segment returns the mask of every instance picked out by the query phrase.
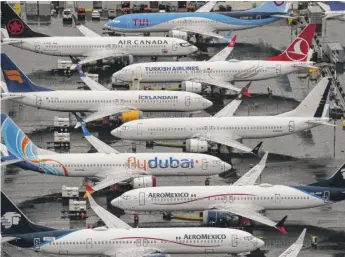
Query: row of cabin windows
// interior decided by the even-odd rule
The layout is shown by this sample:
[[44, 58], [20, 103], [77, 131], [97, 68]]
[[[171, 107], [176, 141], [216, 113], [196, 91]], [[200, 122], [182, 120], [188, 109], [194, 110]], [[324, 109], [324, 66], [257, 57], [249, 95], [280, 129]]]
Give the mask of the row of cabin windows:
[[[158, 198], [152, 198], [155, 199], [157, 201], [163, 201], [161, 202], [168, 201], [177, 202], [182, 201], [186, 201], [198, 199], [196, 197], [192, 198], [185, 198], [181, 197], [175, 198], [162, 198], [156, 197]], [[234, 200], [273, 200], [276, 198], [272, 197], [264, 197], [260, 196], [262, 197], [229, 197], [229, 199]], [[280, 197], [280, 199], [289, 200], [305, 200], [309, 199], [309, 196], [294, 196], [288, 197], [290, 196], [287, 197]], [[220, 200], [224, 201], [227, 200], [227, 197], [208, 197], [208, 200]]]
[[79, 49], [88, 48], [92, 49], [96, 48], [115, 49], [119, 46], [122, 48], [122, 46], [126, 47], [127, 48], [164, 48], [164, 49], [168, 46], [165, 44], [159, 44], [161, 45], [153, 44], [143, 44], [137, 45], [133, 44], [125, 44], [115, 45], [112, 47], [108, 45], [57, 45], [53, 44], [51, 45], [45, 45], [46, 48], [81, 48]]
[[207, 129], [212, 130], [221, 130], [238, 129], [281, 129], [284, 127], [280, 126], [238, 126], [240, 127], [234, 126], [236, 127], [230, 126], [232, 127], [212, 127], [210, 128], [200, 127], [195, 130], [203, 130]]
[[[87, 243], [90, 244], [98, 245], [111, 244], [132, 244], [141, 245], [141, 243], [145, 246], [150, 243], [152, 244], [161, 243], [171, 243], [171, 241], [169, 240], [143, 240], [143, 242], [140, 241], [142, 240], [121, 240], [119, 241], [113, 240], [109, 241], [91, 241]], [[176, 239], [175, 241], [181, 243], [179, 242], [186, 243], [223, 243], [224, 241], [225, 240], [205, 239]], [[85, 245], [87, 241], [67, 241], [63, 242], [57, 241], [53, 241], [49, 243], [52, 245]]]
[[116, 100], [62, 100], [56, 99], [50, 100], [49, 98], [48, 102], [55, 103], [112, 103], [119, 104], [128, 103], [132, 104], [139, 103], [162, 103], [160, 102], [169, 103], [178, 102], [178, 100], [176, 99], [169, 99], [153, 100], [149, 99], [141, 100], [120, 100], [122, 101]]
[[[68, 164], [64, 165], [63, 166], [67, 167], [124, 167], [128, 166], [126, 162], [125, 164]], [[56, 167], [62, 167], [62, 166], [62, 165], [58, 164], [54, 164], [51, 166]]]
[[258, 72], [267, 72], [267, 69], [247, 69], [231, 70], [233, 69], [225, 70], [207, 70], [203, 69], [205, 70], [182, 70], [168, 71], [154, 70], [147, 72], [150, 73], [158, 73], [173, 74], [185, 72], [188, 73], [234, 73], [243, 72], [247, 73]]

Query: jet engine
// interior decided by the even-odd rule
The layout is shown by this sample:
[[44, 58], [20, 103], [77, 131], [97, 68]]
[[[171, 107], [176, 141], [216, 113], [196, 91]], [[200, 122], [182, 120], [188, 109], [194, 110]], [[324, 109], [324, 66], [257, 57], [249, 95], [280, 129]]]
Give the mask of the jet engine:
[[176, 30], [170, 30], [168, 34], [169, 36], [170, 37], [177, 38], [185, 40], [188, 40], [188, 36], [187, 32], [184, 32]]
[[141, 119], [143, 117], [143, 113], [142, 112], [137, 110], [132, 110], [134, 111], [123, 112], [121, 115], [121, 121], [124, 123], [129, 121]]
[[146, 255], [144, 256], [151, 257], [171, 257], [171, 255], [163, 253], [152, 253], [154, 254]]
[[151, 187], [156, 187], [156, 177], [154, 176], [141, 176], [143, 177], [138, 177], [133, 179], [131, 183], [134, 189], [140, 188]]
[[[200, 216], [202, 216], [202, 221], [203, 225], [207, 226], [226, 227], [240, 227], [251, 226], [250, 221], [246, 218], [241, 217], [237, 215], [232, 214], [226, 211], [214, 210], [206, 210], [202, 212], [201, 211]], [[224, 196], [226, 200], [226, 198], [228, 197]]]
[[186, 141], [186, 151], [189, 152], [193, 152], [198, 153], [203, 152], [207, 152], [209, 148], [209, 146], [208, 142], [204, 140], [194, 139], [189, 139], [187, 140]]
[[202, 87], [201, 83], [188, 81], [183, 81], [181, 84], [181, 90], [184, 91], [196, 93], [202, 93]]

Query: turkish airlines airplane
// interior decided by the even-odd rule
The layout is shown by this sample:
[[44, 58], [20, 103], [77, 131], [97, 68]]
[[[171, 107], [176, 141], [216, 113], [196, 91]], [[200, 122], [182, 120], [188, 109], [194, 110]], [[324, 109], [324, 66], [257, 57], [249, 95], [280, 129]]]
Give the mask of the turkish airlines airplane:
[[113, 74], [113, 81], [121, 81], [130, 82], [133, 78], [137, 78], [142, 82], [182, 82], [186, 84], [189, 91], [196, 92], [195, 89], [200, 90], [202, 82], [208, 84], [240, 92], [240, 89], [234, 86], [232, 82], [243, 81], [251, 81], [268, 79], [277, 77], [295, 72], [312, 67], [313, 63], [308, 61], [308, 55], [315, 31], [316, 24], [308, 24], [305, 28], [288, 47], [282, 54], [261, 60], [238, 60], [234, 59], [226, 61], [227, 55], [223, 55], [221, 59], [217, 58], [212, 58], [208, 61], [167, 62], [136, 63], [125, 67], [119, 71]]
[[156, 118], [131, 121], [122, 125], [110, 132], [114, 136], [122, 139], [133, 140], [186, 140], [186, 150], [193, 152], [207, 152], [212, 145], [219, 144], [228, 146], [244, 152], [251, 152], [257, 154], [259, 145], [252, 149], [241, 143], [237, 140], [248, 139], [258, 139], [276, 137], [287, 135], [306, 130], [321, 125], [326, 125], [333, 126], [329, 121], [328, 113], [329, 105], [326, 103], [332, 82], [332, 77], [325, 77], [319, 81], [307, 96], [294, 110], [274, 116], [233, 116], [236, 110], [242, 101], [242, 95], [248, 95], [248, 85], [242, 89], [242, 93], [233, 101], [226, 106], [212, 117], [165, 118]]
[[31, 222], [5, 194], [1, 191], [1, 201], [2, 231], [1, 229], [2, 242], [6, 242], [18, 247], [31, 249], [40, 252], [52, 254], [67, 255], [82, 255], [127, 257], [152, 256], [169, 256], [169, 254], [185, 254], [226, 253], [233, 254], [249, 252], [256, 250], [264, 245], [263, 241], [244, 231], [225, 228], [197, 227], [187, 228], [189, 227], [171, 228], [167, 227], [161, 228], [133, 228], [97, 204], [89, 194], [89, 199], [91, 207], [98, 216], [105, 222], [106, 226], [89, 229], [67, 230], [60, 230], [48, 227], [37, 225]]
[[345, 21], [345, 2], [343, 1], [330, 1], [326, 4], [321, 2], [317, 2], [318, 5], [323, 9], [324, 13], [325, 19], [337, 19], [343, 21]]
[[137, 189], [126, 192], [119, 197], [111, 201], [112, 205], [125, 210], [137, 212], [144, 212], [201, 211], [215, 209], [232, 213], [276, 228], [285, 234], [286, 230], [284, 229], [283, 224], [287, 216], [277, 223], [260, 213], [266, 210], [290, 210], [312, 208], [326, 205], [345, 200], [345, 163], [329, 179], [307, 185], [297, 186], [273, 185], [269, 184], [251, 185], [252, 184], [241, 185], [209, 186], [184, 186], [148, 188]]
[[30, 51], [47, 55], [58, 56], [64, 56], [85, 57], [79, 64], [83, 64], [108, 58], [126, 55], [141, 56], [185, 56], [198, 51], [197, 47], [192, 45], [186, 41], [181, 39], [164, 37], [103, 37], [93, 32], [91, 34], [89, 29], [85, 37], [64, 37], [50, 36], [32, 31], [28, 26], [14, 11], [6, 2], [1, 2], [1, 7], [5, 25], [10, 38], [3, 38], [2, 44], [9, 44], [15, 47]]
[[[84, 121], [88, 122], [113, 115], [121, 115], [125, 120], [138, 119], [143, 115], [140, 111], [179, 111], [184, 112], [201, 110], [212, 106], [212, 102], [197, 94], [189, 92], [167, 91], [111, 91], [96, 82], [82, 73], [80, 78], [92, 89], [91, 91], [73, 90], [62, 90], [54, 91], [50, 89], [38, 86], [29, 79], [12, 61], [7, 55], [2, 53], [1, 56], [1, 66], [8, 89], [8, 93], [1, 93], [2, 100], [10, 99], [21, 103], [27, 105], [41, 109], [68, 112], [88, 112], [92, 113], [85, 117]], [[76, 127], [81, 126], [78, 123]]]
[[119, 16], [104, 25], [109, 29], [120, 32], [168, 32], [170, 37], [175, 37], [187, 39], [188, 34], [199, 34], [210, 37], [225, 39], [222, 35], [217, 34], [218, 31], [229, 31], [242, 30], [266, 25], [290, 17], [288, 13], [290, 4], [284, 1], [270, 1], [264, 2], [261, 6], [244, 11], [220, 12], [210, 12], [217, 2], [211, 1], [206, 4], [194, 12], [181, 12], [159, 13], [150, 13], [130, 14]]
[[134, 188], [152, 186], [156, 186], [156, 176], [203, 176], [208, 177], [232, 169], [230, 165], [214, 156], [204, 154], [182, 153], [121, 153], [111, 147], [89, 133], [84, 124], [81, 120], [83, 132], [86, 139], [97, 149], [98, 153], [74, 153], [62, 154], [42, 149], [36, 146], [29, 138], [13, 121], [10, 117], [5, 114], [1, 114], [1, 129], [2, 135], [5, 145], [2, 145], [3, 156], [1, 156], [2, 166], [13, 164], [24, 169], [50, 175], [60, 176], [96, 178], [101, 181], [93, 188], [94, 192], [118, 183], [129, 184]]

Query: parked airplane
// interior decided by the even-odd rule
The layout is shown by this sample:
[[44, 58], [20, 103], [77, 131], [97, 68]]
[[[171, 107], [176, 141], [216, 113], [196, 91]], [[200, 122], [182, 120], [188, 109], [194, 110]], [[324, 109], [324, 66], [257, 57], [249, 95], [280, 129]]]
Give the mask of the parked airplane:
[[5, 145], [2, 145], [3, 156], [1, 156], [1, 161], [3, 166], [13, 164], [27, 170], [38, 172], [45, 174], [58, 176], [81, 177], [97, 178], [101, 181], [94, 188], [94, 192], [118, 183], [129, 184], [134, 188], [146, 186], [156, 186], [156, 176], [203, 176], [208, 177], [232, 169], [230, 165], [214, 156], [203, 154], [181, 153], [121, 153], [90, 134], [83, 122], [81, 122], [85, 138], [97, 149], [98, 153], [75, 153], [61, 154], [43, 149], [37, 147], [13, 121], [12, 119], [5, 114], [1, 114], [1, 130]]
[[208, 3], [208, 5], [202, 7], [195, 12], [161, 13], [150, 13], [130, 14], [119, 16], [105, 24], [105, 27], [120, 32], [169, 32], [169, 36], [187, 39], [188, 33], [197, 34], [223, 39], [224, 37], [216, 33], [219, 31], [242, 30], [261, 26], [275, 22], [281, 19], [290, 17], [288, 14], [289, 4], [283, 1], [278, 1], [271, 2], [269, 1], [258, 7], [245, 11], [221, 12], [210, 12], [216, 2]]
[[137, 212], [146, 212], [165, 211], [169, 212], [176, 211], [200, 211], [212, 209], [225, 210], [236, 215], [256, 221], [278, 229], [283, 233], [287, 233], [283, 226], [286, 216], [277, 224], [259, 212], [266, 210], [288, 210], [312, 208], [331, 204], [336, 202], [345, 200], [345, 163], [329, 179], [304, 186], [292, 186], [263, 184], [257, 185], [205, 186], [183, 186], [167, 187], [147, 188], [137, 189], [126, 192], [119, 197], [112, 200], [111, 204], [121, 209]]
[[318, 83], [301, 103], [294, 110], [275, 116], [232, 116], [235, 112], [242, 100], [238, 99], [234, 100], [212, 117], [167, 118], [158, 118], [137, 120], [128, 122], [113, 130], [111, 134], [116, 137], [123, 139], [134, 140], [186, 140], [186, 150], [193, 152], [207, 152], [211, 144], [221, 144], [246, 152], [257, 152], [257, 146], [254, 150], [239, 142], [237, 140], [248, 139], [256, 139], [276, 137], [287, 135], [306, 130], [321, 125], [333, 125], [329, 123], [329, 118], [325, 116], [328, 114], [329, 104], [326, 104], [332, 81], [331, 77], [325, 77]]
[[306, 229], [304, 229], [300, 235], [295, 243], [293, 244], [286, 250], [280, 255], [278, 256], [281, 257], [296, 257], [300, 254], [299, 253], [303, 247], [304, 240], [306, 232]]
[[10, 99], [21, 103], [27, 105], [41, 109], [68, 112], [92, 112], [83, 121], [88, 122], [112, 115], [121, 115], [124, 120], [139, 119], [142, 115], [141, 111], [197, 111], [212, 106], [212, 102], [199, 95], [190, 92], [168, 91], [110, 91], [82, 73], [80, 78], [94, 91], [70, 90], [62, 90], [54, 91], [50, 89], [38, 86], [29, 79], [12, 61], [7, 55], [2, 53], [1, 56], [1, 66], [8, 89], [8, 93], [1, 93], [2, 100]]
[[15, 47], [38, 53], [55, 56], [63, 56], [86, 57], [78, 64], [83, 64], [108, 58], [126, 55], [143, 56], [185, 56], [195, 52], [199, 49], [184, 40], [175, 38], [159, 37], [103, 37], [99, 36], [95, 33], [86, 37], [72, 37], [50, 36], [32, 31], [28, 26], [14, 11], [6, 2], [1, 2], [1, 7], [5, 26], [8, 32], [9, 38], [4, 38], [2, 44], [9, 44]]
[[337, 19], [343, 21], [345, 21], [345, 2], [343, 1], [330, 1], [326, 3], [317, 2], [318, 5], [323, 9], [324, 13], [325, 19]]
[[215, 228], [207, 227], [199, 228], [195, 227], [189, 228], [182, 227], [178, 228], [133, 228], [100, 206], [99, 207], [90, 195], [89, 197], [91, 206], [97, 215], [105, 222], [106, 226], [89, 229], [67, 230], [60, 230], [48, 227], [37, 225], [31, 222], [5, 194], [1, 192], [1, 228], [2, 242], [7, 242], [15, 246], [23, 248], [30, 248], [36, 251], [53, 254], [66, 255], [88, 255], [125, 257], [154, 256], [170, 256], [167, 254], [201, 254], [206, 252], [219, 253], [241, 253], [254, 251], [264, 245], [263, 241], [244, 231], [225, 228]]
[[199, 92], [201, 88], [201, 83], [205, 83], [223, 88], [230, 89], [238, 92], [241, 90], [234, 86], [232, 82], [241, 81], [251, 81], [269, 79], [296, 72], [302, 69], [313, 67], [313, 62], [309, 62], [307, 58], [313, 38], [316, 26], [315, 24], [308, 24], [305, 28], [288, 47], [282, 54], [261, 60], [238, 60], [234, 59], [226, 61], [227, 55], [222, 55], [222, 58], [212, 58], [208, 61], [166, 62], [137, 63], [125, 67], [119, 71], [113, 74], [113, 81], [124, 81], [129, 82], [134, 78], [138, 79], [142, 82], [183, 82], [190, 91]]

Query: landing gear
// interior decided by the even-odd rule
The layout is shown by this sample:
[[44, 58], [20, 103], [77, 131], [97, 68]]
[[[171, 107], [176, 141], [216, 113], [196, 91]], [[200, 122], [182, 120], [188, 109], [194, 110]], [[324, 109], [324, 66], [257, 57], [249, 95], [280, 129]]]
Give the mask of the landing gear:
[[205, 181], [205, 186], [209, 186], [210, 182], [210, 178], [206, 178]]
[[167, 211], [163, 212], [163, 220], [165, 220], [170, 221], [172, 218], [172, 216], [170, 212], [165, 212]]
[[134, 216], [134, 227], [138, 227], [139, 220], [139, 216], [140, 215], [136, 214]]
[[151, 61], [157, 61], [157, 56], [151, 56]]

